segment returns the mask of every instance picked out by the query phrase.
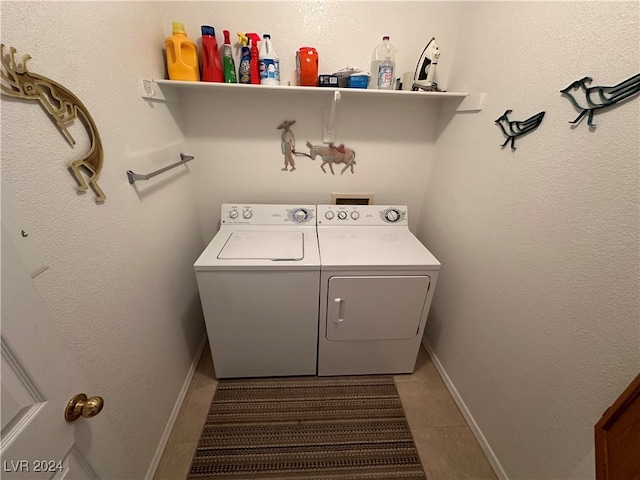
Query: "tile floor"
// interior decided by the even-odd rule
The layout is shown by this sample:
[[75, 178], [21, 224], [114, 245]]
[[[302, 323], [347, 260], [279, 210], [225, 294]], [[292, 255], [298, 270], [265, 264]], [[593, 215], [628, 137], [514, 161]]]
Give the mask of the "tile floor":
[[[395, 376], [396, 384], [424, 469], [429, 480], [471, 479], [476, 480], [496, 480], [494, 472], [425, 350], [421, 346], [415, 373]], [[154, 477], [155, 480], [185, 480], [217, 383], [214, 372], [209, 346], [206, 345], [162, 457]]]

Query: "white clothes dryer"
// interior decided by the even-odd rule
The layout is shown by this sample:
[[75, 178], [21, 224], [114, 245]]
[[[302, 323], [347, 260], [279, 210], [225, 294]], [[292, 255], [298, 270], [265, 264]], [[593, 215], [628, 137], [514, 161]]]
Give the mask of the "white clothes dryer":
[[319, 334], [318, 341], [318, 375], [343, 375], [409, 373], [413, 372], [441, 264], [408, 229], [407, 206], [318, 205], [318, 234], [321, 263]]
[[255, 205], [223, 204], [221, 208], [221, 228], [194, 264], [215, 371], [218, 378], [306, 375], [315, 375], [317, 362], [317, 336], [320, 263], [316, 229], [316, 207], [309, 205]]

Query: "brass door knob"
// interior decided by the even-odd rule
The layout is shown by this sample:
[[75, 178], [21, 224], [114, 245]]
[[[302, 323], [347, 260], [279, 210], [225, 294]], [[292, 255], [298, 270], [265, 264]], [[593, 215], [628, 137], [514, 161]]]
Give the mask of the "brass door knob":
[[81, 416], [87, 418], [95, 417], [102, 409], [104, 405], [104, 400], [98, 396], [93, 396], [89, 398], [83, 392], [74, 396], [68, 403], [65, 409], [65, 420], [68, 422], [72, 422], [76, 420]]

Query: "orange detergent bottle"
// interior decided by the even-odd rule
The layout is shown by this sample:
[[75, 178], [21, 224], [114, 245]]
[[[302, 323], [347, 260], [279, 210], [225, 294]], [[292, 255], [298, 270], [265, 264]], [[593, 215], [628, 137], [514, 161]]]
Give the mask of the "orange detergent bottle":
[[168, 73], [171, 80], [195, 81], [200, 81], [198, 57], [196, 44], [187, 37], [183, 24], [179, 22], [172, 22], [173, 31], [171, 36], [165, 40]]

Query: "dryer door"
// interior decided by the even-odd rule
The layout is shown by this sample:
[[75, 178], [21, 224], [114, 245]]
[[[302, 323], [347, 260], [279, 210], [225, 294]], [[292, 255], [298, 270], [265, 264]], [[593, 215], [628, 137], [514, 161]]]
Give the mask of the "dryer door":
[[418, 332], [430, 282], [430, 277], [426, 276], [334, 276], [329, 279], [327, 304], [326, 335], [327, 340], [359, 340], [404, 339], [414, 338]]

